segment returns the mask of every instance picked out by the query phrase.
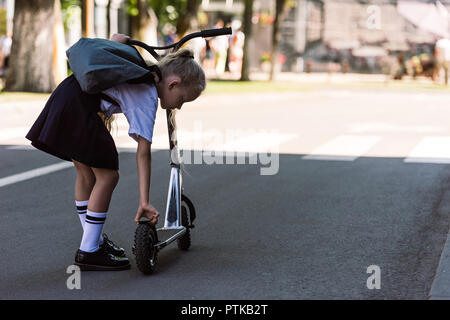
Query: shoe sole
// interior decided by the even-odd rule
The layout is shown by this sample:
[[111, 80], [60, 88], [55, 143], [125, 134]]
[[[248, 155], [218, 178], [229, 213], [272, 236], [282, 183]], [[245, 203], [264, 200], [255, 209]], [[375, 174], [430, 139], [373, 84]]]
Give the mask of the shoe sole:
[[117, 271], [126, 270], [130, 269], [131, 265], [129, 264], [121, 266], [114, 266], [116, 267], [111, 266], [91, 265], [89, 264], [75, 263], [75, 265], [79, 266], [81, 271]]

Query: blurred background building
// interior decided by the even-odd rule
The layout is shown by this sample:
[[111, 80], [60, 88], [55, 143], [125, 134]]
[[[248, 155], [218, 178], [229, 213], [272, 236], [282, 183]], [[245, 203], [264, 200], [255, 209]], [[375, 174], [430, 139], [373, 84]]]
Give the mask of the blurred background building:
[[[437, 71], [431, 66], [437, 66], [439, 58], [436, 48], [437, 41], [449, 39], [449, 18], [450, 0], [286, 0], [281, 23], [281, 36], [279, 61], [281, 65], [281, 71], [296, 72], [338, 72], [385, 73], [400, 78], [406, 74], [423, 74], [428, 72], [430, 77]], [[275, 0], [253, 0], [252, 35], [249, 45], [250, 67], [252, 71], [266, 71], [270, 61], [272, 28], [275, 14]], [[93, 14], [90, 18], [94, 27], [90, 29], [89, 36], [107, 38], [112, 34], [117, 32], [131, 34], [129, 3], [127, 0], [93, 0], [88, 2], [92, 7]], [[244, 0], [199, 0], [198, 21], [199, 28], [211, 28], [220, 20], [227, 26], [232, 26], [237, 31], [243, 23]], [[62, 4], [67, 48], [82, 36], [81, 1], [71, 0], [61, 0]], [[6, 35], [12, 28], [14, 0], [0, 0], [0, 36]], [[175, 24], [160, 19], [153, 42], [163, 43], [176, 31]], [[164, 13], [176, 15], [176, 0], [173, 5], [166, 5]]]
[[[417, 75], [428, 72], [430, 77], [434, 71], [433, 66], [437, 66], [436, 45], [437, 41], [449, 38], [449, 18], [450, 0], [287, 0], [281, 28], [280, 55], [279, 60], [282, 65], [282, 71], [299, 72], [337, 72], [386, 73], [400, 78], [405, 74]], [[274, 18], [274, 1], [255, 1], [252, 21], [254, 25], [251, 47], [251, 66], [253, 70], [263, 69], [271, 48], [271, 35]], [[203, 0], [202, 9], [218, 16], [225, 16], [230, 21], [241, 16], [243, 3], [237, 0]]]

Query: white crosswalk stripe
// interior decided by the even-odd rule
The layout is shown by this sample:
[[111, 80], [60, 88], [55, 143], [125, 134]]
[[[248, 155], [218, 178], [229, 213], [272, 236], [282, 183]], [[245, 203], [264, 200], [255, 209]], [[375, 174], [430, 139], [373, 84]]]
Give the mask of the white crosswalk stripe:
[[409, 163], [431, 163], [446, 164], [450, 164], [450, 136], [432, 136], [430, 137], [426, 137], [422, 139], [405, 159], [404, 162]]
[[[298, 140], [298, 135], [279, 132], [274, 133], [262, 132], [256, 133], [230, 140], [215, 140], [209, 135], [197, 136], [193, 133], [189, 138], [183, 137], [179, 138], [179, 145], [182, 150], [228, 151], [243, 152], [276, 152], [277, 147], [287, 142]], [[376, 135], [350, 135], [339, 135], [317, 146], [305, 154], [302, 159], [311, 160], [354, 161], [363, 156], [371, 156], [369, 151], [377, 144], [382, 144], [390, 138]], [[450, 164], [450, 136], [426, 136], [413, 143], [409, 153], [404, 151], [404, 163], [433, 163]], [[120, 136], [115, 137], [123, 140], [117, 144], [119, 152], [135, 152], [137, 143], [129, 137], [126, 132], [122, 131]], [[168, 135], [162, 134], [154, 137], [152, 149], [168, 149]], [[17, 135], [23, 133], [23, 128], [13, 128], [3, 132], [3, 143], [8, 144], [8, 137], [12, 142]], [[29, 144], [6, 146], [7, 150], [37, 150]]]
[[[200, 134], [196, 134], [195, 132], [183, 132], [178, 135], [178, 145], [183, 150], [233, 151], [236, 152], [278, 152], [278, 147], [285, 142], [295, 139], [298, 135], [275, 132], [256, 132], [246, 135], [244, 134], [240, 137], [227, 138], [227, 135], [219, 131], [215, 132], [211, 131]], [[169, 145], [168, 134], [162, 134], [153, 137], [152, 148], [161, 149], [167, 149]], [[134, 145], [134, 142], [130, 142], [128, 146]], [[122, 143], [122, 146], [127, 146], [127, 144]]]
[[[182, 150], [224, 151], [247, 152], [277, 152], [277, 147], [287, 142], [296, 142], [298, 135], [279, 132], [266, 132], [260, 131], [228, 139], [224, 137], [216, 140], [213, 135], [204, 132], [200, 134], [182, 132], [183, 136], [179, 141], [179, 145]], [[377, 135], [349, 134], [344, 134], [335, 137], [318, 145], [301, 158], [305, 160], [352, 161], [364, 156], [371, 157], [371, 149], [375, 147], [383, 149], [383, 141], [386, 143], [390, 137]], [[412, 137], [411, 144], [408, 149], [403, 149], [404, 163], [423, 163], [450, 164], [450, 136], [425, 136], [421, 138]], [[63, 162], [35, 169], [5, 177], [0, 178], [0, 187], [59, 171], [74, 166], [69, 162]], [[119, 153], [136, 152], [137, 143], [129, 137], [126, 130], [121, 129], [114, 139], [123, 139], [117, 145]], [[1, 131], [2, 142], [12, 141], [18, 136], [23, 134], [25, 128], [19, 127]], [[154, 137], [154, 152], [158, 149], [168, 149], [168, 135], [161, 134]], [[37, 150], [29, 145], [16, 145], [6, 146], [7, 150]], [[402, 143], [390, 140], [391, 143]], [[387, 153], [385, 157], [390, 157]]]
[[332, 139], [325, 143], [317, 147], [307, 155], [302, 157], [304, 160], [325, 160], [348, 161], [353, 161], [363, 155], [382, 139], [380, 136], [367, 136], [347, 135], [343, 135]]

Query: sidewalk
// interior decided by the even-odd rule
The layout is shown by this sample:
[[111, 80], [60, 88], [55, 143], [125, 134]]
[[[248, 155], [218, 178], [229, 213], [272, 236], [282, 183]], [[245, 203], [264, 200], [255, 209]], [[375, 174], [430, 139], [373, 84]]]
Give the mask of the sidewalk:
[[[3, 115], [0, 118], [0, 145], [11, 145], [30, 146], [30, 141], [25, 138], [25, 136], [42, 110], [49, 96], [44, 95], [37, 97], [33, 100], [28, 98], [23, 101], [5, 102], [0, 101], [0, 111]], [[128, 136], [128, 124], [126, 119], [123, 114], [118, 114], [113, 124], [113, 129], [111, 133], [115, 141], [118, 148], [137, 148], [137, 143]], [[165, 125], [165, 115], [160, 114], [155, 125]], [[163, 113], [159, 109], [157, 113]]]
[[[281, 72], [276, 74], [275, 81], [317, 84], [324, 83], [346, 84], [351, 83], [384, 83], [394, 81], [384, 74], [378, 74], [340, 73], [322, 73], [318, 72], [310, 73]], [[402, 83], [427, 84], [433, 84], [433, 82], [430, 78], [420, 77], [414, 79], [410, 76], [406, 76], [400, 81], [395, 80], [395, 82]], [[218, 78], [214, 73], [207, 73], [207, 79], [230, 80], [239, 80], [240, 76], [231, 74], [227, 72]], [[269, 74], [262, 72], [253, 72], [249, 75], [251, 80], [261, 81], [265, 81], [269, 80]]]

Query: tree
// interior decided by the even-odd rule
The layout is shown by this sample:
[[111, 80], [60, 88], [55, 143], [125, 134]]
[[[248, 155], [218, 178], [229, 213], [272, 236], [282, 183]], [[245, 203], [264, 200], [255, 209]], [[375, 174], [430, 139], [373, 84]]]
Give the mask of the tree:
[[[153, 9], [149, 5], [147, 0], [135, 0], [130, 2], [130, 4], [136, 6], [129, 12], [131, 15], [131, 38], [142, 41], [150, 45], [157, 45], [157, 32], [158, 20]], [[143, 57], [147, 59], [151, 59], [150, 54], [145, 50], [139, 47], [138, 49]]]
[[91, 37], [94, 33], [94, 0], [83, 0], [81, 1], [82, 21], [82, 36], [85, 37]]
[[252, 36], [252, 27], [253, 5], [253, 0], [244, 0], [244, 4], [243, 27], [243, 33], [245, 34], [245, 38], [243, 52], [244, 50], [243, 56], [243, 60], [241, 72], [241, 76], [240, 81], [250, 81], [249, 74], [249, 44], [251, 40]]
[[181, 37], [189, 30], [198, 29], [198, 22], [197, 18], [198, 10], [201, 4], [201, 0], [187, 0], [186, 6], [185, 6], [183, 11], [182, 11], [177, 23], [177, 34]]
[[169, 0], [151, 0], [151, 6], [155, 12], [157, 17], [160, 23], [160, 32], [167, 23], [175, 27], [177, 26], [180, 15], [183, 15], [186, 9], [187, 5], [187, 0], [181, 0], [177, 1]]
[[16, 0], [15, 5], [13, 21], [13, 38], [10, 59], [10, 68], [6, 80], [5, 91], [51, 92], [67, 75], [67, 68], [64, 47], [64, 30], [62, 22], [60, 0]]
[[281, 22], [284, 18], [287, 12], [286, 0], [276, 0], [275, 18], [272, 31], [272, 39], [271, 66], [269, 79], [270, 81], [274, 80], [275, 70], [277, 69], [279, 50], [279, 45], [281, 36], [280, 27]]

